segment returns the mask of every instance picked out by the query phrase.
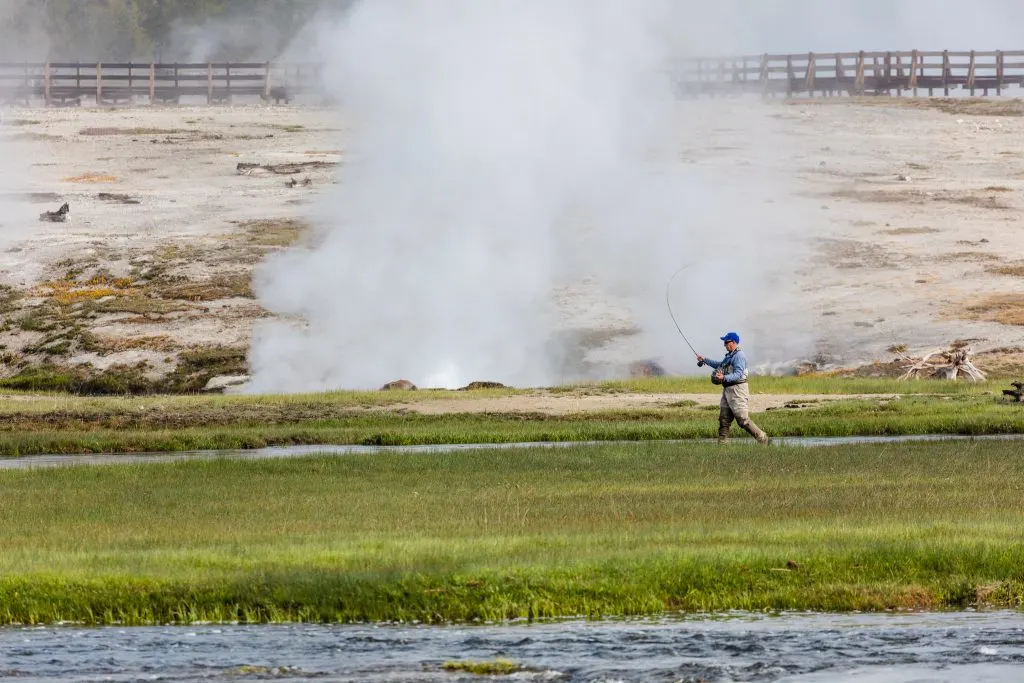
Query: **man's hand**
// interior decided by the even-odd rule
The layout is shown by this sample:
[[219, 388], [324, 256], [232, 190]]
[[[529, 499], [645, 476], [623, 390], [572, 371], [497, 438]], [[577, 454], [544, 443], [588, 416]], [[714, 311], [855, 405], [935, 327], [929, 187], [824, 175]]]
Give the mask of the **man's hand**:
[[698, 367], [702, 367], [705, 363], [706, 359], [705, 357], [699, 354], [696, 355], [696, 356], [698, 364]]
[[715, 378], [719, 380], [720, 381], [724, 381], [724, 374], [720, 371], [714, 373]]

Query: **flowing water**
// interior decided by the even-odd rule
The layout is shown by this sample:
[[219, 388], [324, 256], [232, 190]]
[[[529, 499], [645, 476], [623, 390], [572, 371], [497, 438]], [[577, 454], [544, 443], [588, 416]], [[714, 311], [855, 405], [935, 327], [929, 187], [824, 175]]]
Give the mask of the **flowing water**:
[[[692, 439], [688, 440], [547, 442], [484, 443], [476, 444], [437, 444], [398, 446], [340, 445], [303, 445], [246, 449], [232, 449], [150, 453], [115, 454], [37, 455], [32, 456], [0, 458], [0, 469], [24, 469], [78, 465], [92, 465], [167, 462], [224, 458], [229, 459], [252, 460], [320, 455], [339, 455], [390, 453], [445, 453], [463, 451], [544, 447], [548, 448], [656, 443], [668, 443], [683, 446], [696, 443], [715, 443], [709, 439]], [[919, 435], [820, 437], [781, 437], [772, 440], [775, 445], [812, 447], [865, 444], [895, 444], [928, 441], [974, 441], [983, 442], [1013, 440], [1024, 440], [1024, 434], [1010, 434], [977, 436], [925, 434]], [[754, 446], [753, 440], [734, 441]]]
[[105, 628], [45, 627], [0, 629], [0, 678], [18, 681], [260, 681], [459, 681], [495, 679], [443, 670], [446, 661], [510, 659], [524, 670], [499, 680], [576, 681], [773, 681], [885, 683], [939, 682], [1016, 683], [1024, 680], [1024, 612], [958, 613], [839, 615], [788, 614], [780, 616], [746, 615], [649, 620], [466, 626], [341, 626], [301, 625]]

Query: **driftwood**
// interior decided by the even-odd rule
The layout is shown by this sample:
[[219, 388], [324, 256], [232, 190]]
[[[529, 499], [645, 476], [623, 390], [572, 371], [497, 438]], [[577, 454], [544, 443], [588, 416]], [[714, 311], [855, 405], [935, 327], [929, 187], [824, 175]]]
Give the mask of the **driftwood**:
[[58, 210], [53, 212], [47, 211], [44, 212], [39, 215], [39, 221], [58, 222], [65, 222], [69, 211], [69, 203], [64, 203]]
[[291, 175], [313, 170], [318, 170], [331, 168], [337, 166], [339, 162], [313, 161], [308, 162], [283, 163], [279, 164], [262, 164], [246, 162], [239, 162], [236, 166], [236, 170], [239, 174], [246, 175], [250, 175], [264, 173], [269, 173], [281, 175]]
[[904, 380], [926, 377], [954, 380], [958, 379], [961, 375], [974, 381], [984, 381], [987, 377], [970, 360], [971, 351], [968, 346], [961, 344], [955, 344], [949, 348], [945, 349], [940, 348], [934, 349], [919, 358], [912, 357], [900, 348], [895, 351], [899, 360], [909, 364], [904, 374], [898, 378]]
[[138, 200], [133, 198], [129, 195], [125, 194], [111, 193], [102, 192], [98, 193], [97, 198], [104, 201], [113, 202], [129, 205], [136, 205], [142, 203]]
[[1019, 403], [1024, 403], [1024, 381], [1011, 382], [1012, 389], [1006, 390], [1002, 390], [1003, 395], [1012, 397], [1013, 401]]

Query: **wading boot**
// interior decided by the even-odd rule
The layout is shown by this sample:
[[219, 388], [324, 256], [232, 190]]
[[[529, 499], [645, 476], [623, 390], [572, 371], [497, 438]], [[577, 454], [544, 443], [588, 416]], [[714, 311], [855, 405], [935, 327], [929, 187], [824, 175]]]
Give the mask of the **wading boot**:
[[721, 445], [727, 443], [729, 439], [729, 425], [720, 424], [717, 442]]

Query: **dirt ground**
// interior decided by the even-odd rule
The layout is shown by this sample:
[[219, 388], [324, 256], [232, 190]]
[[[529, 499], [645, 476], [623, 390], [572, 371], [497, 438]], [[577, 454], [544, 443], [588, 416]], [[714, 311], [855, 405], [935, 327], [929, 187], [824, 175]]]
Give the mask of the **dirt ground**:
[[[539, 392], [534, 395], [528, 395], [450, 400], [446, 399], [412, 402], [402, 405], [402, 410], [422, 414], [489, 413], [537, 413], [549, 415], [565, 415], [589, 412], [650, 409], [689, 406], [718, 406], [721, 399], [721, 394], [662, 394], [620, 393], [605, 395], [556, 395]], [[859, 399], [892, 400], [896, 395], [760, 394], [751, 394], [749, 403], [751, 412], [760, 412], [785, 407], [798, 407], [826, 401]], [[385, 410], [394, 410], [396, 406], [387, 406]]]
[[[250, 279], [253, 266], [269, 253], [300, 240], [316, 197], [334, 182], [338, 165], [345, 162], [343, 125], [336, 113], [319, 107], [237, 106], [3, 109], [0, 118], [4, 161], [0, 163], [0, 375], [9, 378], [34, 367], [129, 368], [140, 380], [161, 381], [176, 372], [172, 390], [202, 389], [213, 376], [242, 380], [245, 354], [254, 321], [267, 314], [254, 297]], [[965, 338], [986, 355], [979, 366], [1011, 375], [1024, 367], [1024, 108], [1004, 103], [892, 100], [854, 103], [820, 100], [752, 106], [742, 102], [700, 102], [693, 105], [704, 124], [700, 146], [685, 150], [688, 163], [719, 170], [756, 163], [788, 178], [796, 196], [815, 205], [814, 266], [794, 273], [817, 334], [816, 363], [820, 368], [890, 360], [886, 348], [900, 342], [922, 349]], [[621, 311], [599, 311], [600, 304], [580, 294], [572, 303], [579, 314], [607, 327], [607, 350], [631, 362]], [[734, 135], [753, 118], [788, 143], [767, 158]], [[590, 397], [565, 410], [598, 409], [622, 405], [618, 397]], [[55, 210], [65, 201], [71, 206], [67, 223], [39, 222], [38, 213]], [[636, 401], [669, 402], [718, 400], [709, 396], [654, 396]], [[485, 402], [481, 410], [508, 410]]]

